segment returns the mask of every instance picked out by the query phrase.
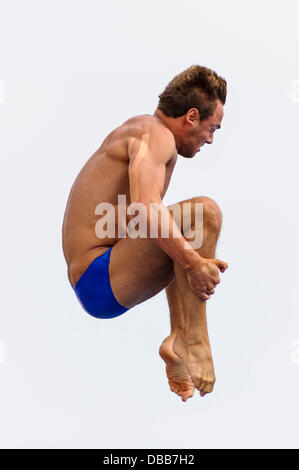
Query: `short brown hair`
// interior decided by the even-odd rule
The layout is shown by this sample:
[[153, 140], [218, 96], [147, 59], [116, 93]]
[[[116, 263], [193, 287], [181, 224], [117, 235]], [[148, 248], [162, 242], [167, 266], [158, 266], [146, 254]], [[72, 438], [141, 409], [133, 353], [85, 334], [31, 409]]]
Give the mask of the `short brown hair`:
[[166, 116], [173, 117], [178, 117], [184, 115], [191, 108], [197, 108], [199, 112], [201, 121], [205, 120], [214, 113], [217, 104], [216, 102], [218, 98], [224, 106], [226, 100], [227, 86], [225, 80], [219, 76], [212, 70], [203, 66], [197, 65], [193, 65], [174, 77], [164, 90], [159, 96], [158, 109], [161, 109]]

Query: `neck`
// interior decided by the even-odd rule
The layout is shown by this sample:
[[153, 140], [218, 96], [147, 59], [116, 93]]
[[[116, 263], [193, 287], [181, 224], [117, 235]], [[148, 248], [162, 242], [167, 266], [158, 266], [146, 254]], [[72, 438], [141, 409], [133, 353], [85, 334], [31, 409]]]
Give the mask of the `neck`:
[[154, 113], [153, 116], [157, 118], [161, 123], [163, 125], [171, 131], [174, 136], [176, 143], [177, 149], [180, 144], [179, 129], [178, 124], [178, 119], [172, 118], [174, 117], [169, 117], [164, 114], [163, 111], [157, 108]]
[[173, 132], [173, 129], [172, 131], [169, 121], [168, 123], [169, 119], [166, 115], [165, 117], [165, 115], [161, 110], [157, 108], [155, 111], [154, 116], [158, 118], [165, 127], [166, 127]]

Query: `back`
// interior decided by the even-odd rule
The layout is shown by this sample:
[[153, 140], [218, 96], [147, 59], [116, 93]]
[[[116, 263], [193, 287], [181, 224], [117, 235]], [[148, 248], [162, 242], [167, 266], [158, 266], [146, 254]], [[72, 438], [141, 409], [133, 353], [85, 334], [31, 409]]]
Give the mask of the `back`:
[[130, 158], [128, 152], [129, 141], [132, 137], [140, 139], [143, 134], [151, 133], [153, 128], [168, 138], [172, 156], [167, 165], [164, 186], [161, 196], [163, 198], [167, 189], [177, 156], [174, 137], [170, 130], [161, 123], [158, 118], [150, 115], [132, 117], [110, 133], [105, 139], [99, 148], [89, 159], [78, 174], [71, 189], [65, 212], [62, 231], [63, 252], [68, 266], [68, 275], [70, 283], [74, 285], [90, 263], [98, 256], [105, 252], [108, 247], [113, 245], [117, 242], [117, 238], [109, 238], [101, 239], [96, 236], [95, 226], [100, 217], [95, 214], [95, 207], [102, 202], [108, 202], [116, 206], [119, 194], [126, 195], [127, 204], [130, 204], [130, 185], [128, 171]]

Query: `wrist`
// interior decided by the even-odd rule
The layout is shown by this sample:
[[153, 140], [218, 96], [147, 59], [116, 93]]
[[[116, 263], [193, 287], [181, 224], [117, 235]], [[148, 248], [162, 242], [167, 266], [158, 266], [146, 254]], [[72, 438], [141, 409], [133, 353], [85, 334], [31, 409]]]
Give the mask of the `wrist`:
[[186, 260], [186, 264], [183, 268], [186, 273], [190, 273], [196, 270], [203, 259], [195, 250], [191, 250], [194, 252], [190, 252], [190, 255], [187, 261]]

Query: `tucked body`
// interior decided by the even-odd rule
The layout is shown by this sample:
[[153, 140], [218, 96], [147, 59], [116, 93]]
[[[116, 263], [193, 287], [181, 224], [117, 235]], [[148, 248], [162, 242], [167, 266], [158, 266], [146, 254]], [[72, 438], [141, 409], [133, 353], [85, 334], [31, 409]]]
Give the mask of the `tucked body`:
[[[215, 130], [221, 127], [226, 96], [226, 82], [213, 71], [201, 66], [193, 66], [174, 78], [159, 97], [159, 104], [153, 115], [147, 114], [130, 118], [110, 133], [83, 167], [72, 186], [66, 208], [62, 231], [63, 249], [68, 268], [68, 279], [83, 307], [90, 314], [99, 318], [112, 318], [122, 314], [165, 289], [170, 311], [171, 334], [162, 342], [159, 353], [166, 364], [166, 371], [170, 388], [185, 401], [198, 389], [203, 396], [213, 390], [215, 377], [206, 319], [206, 302], [215, 292], [215, 288], [220, 282], [219, 271], [223, 273], [228, 267], [227, 263], [215, 258], [215, 250], [222, 223], [222, 215], [218, 204], [210, 197], [198, 196], [165, 207], [163, 202], [178, 156], [194, 158], [204, 145], [212, 143]], [[126, 211], [125, 221], [118, 219], [118, 203], [120, 194], [126, 198], [126, 204], [139, 203], [145, 208], [145, 224], [150, 227], [152, 205], [158, 205], [162, 213], [158, 220], [158, 236], [134, 238], [125, 230], [125, 237], [121, 236], [133, 216]], [[100, 218], [96, 208], [102, 203], [109, 203], [115, 210], [115, 232], [100, 238], [95, 228]], [[203, 205], [203, 243], [198, 249], [191, 246], [190, 235], [198, 230], [196, 205]], [[181, 215], [185, 204], [190, 206], [192, 214], [190, 225], [185, 227]], [[162, 237], [162, 219], [167, 220], [168, 237]]]

